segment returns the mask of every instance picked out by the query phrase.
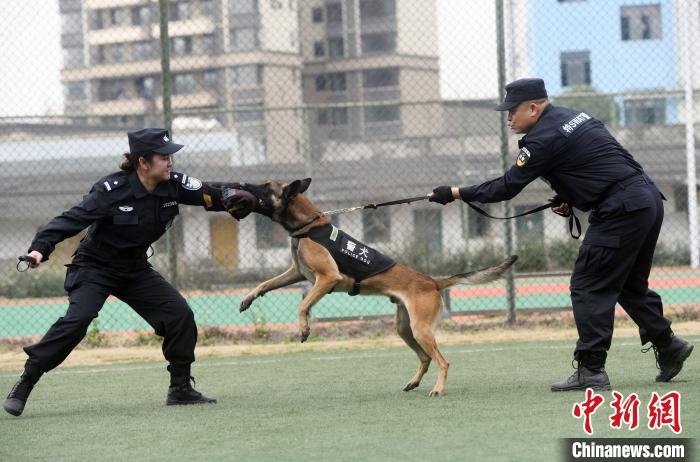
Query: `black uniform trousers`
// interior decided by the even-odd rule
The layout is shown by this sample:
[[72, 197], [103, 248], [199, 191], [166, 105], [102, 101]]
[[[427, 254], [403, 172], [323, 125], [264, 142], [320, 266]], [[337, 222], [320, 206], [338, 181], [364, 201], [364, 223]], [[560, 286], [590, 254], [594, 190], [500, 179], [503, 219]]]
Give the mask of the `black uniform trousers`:
[[91, 322], [98, 314], [108, 296], [112, 294], [129, 305], [154, 328], [156, 334], [163, 337], [162, 349], [166, 360], [170, 362], [171, 372], [177, 375], [189, 375], [190, 364], [195, 360], [194, 351], [197, 338], [197, 330], [193, 313], [183, 296], [152, 267], [144, 267], [130, 273], [114, 271], [98, 267], [88, 266], [79, 266], [74, 264], [68, 267], [64, 288], [69, 292], [69, 306], [65, 315], [57, 320], [38, 343], [23, 348], [28, 355], [27, 366], [37, 368], [42, 372], [47, 372], [62, 363], [68, 355], [84, 337]]
[[648, 177], [640, 175], [617, 184], [604, 200], [590, 215], [589, 221], [590, 225], [580, 249], [571, 280], [571, 295], [574, 315], [579, 337], [575, 355], [582, 351], [606, 351], [610, 348], [613, 330], [615, 304], [619, 303], [638, 326], [642, 344], [669, 335], [671, 322], [663, 316], [663, 304], [660, 296], [647, 287], [654, 252], [664, 216], [662, 195]]

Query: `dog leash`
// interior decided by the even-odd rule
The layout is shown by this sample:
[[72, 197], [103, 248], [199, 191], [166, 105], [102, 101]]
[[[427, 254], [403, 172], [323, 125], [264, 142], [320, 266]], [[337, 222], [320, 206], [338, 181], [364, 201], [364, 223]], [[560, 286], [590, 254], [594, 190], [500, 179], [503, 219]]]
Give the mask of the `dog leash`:
[[[321, 212], [320, 216], [326, 216], [350, 212], [352, 211], [366, 209], [375, 209], [386, 206], [412, 203], [418, 201], [426, 200], [431, 196], [429, 195], [401, 199], [375, 204], [371, 203], [366, 205]], [[507, 217], [500, 217], [491, 215], [479, 207], [470, 202], [466, 202], [468, 206], [478, 213], [491, 219], [506, 220], [525, 216], [561, 205], [555, 202], [543, 205], [519, 214]], [[580, 221], [571, 208], [569, 215], [557, 212], [558, 215], [569, 218], [568, 224], [571, 237], [575, 239], [579, 239], [581, 235], [581, 226]], [[575, 226], [578, 233], [572, 232]]]

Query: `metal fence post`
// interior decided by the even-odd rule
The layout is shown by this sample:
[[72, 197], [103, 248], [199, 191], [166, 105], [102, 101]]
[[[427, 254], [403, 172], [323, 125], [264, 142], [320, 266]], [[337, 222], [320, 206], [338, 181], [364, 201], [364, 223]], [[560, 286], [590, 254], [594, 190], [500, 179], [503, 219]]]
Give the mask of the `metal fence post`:
[[[159, 0], [160, 24], [161, 66], [161, 76], [163, 115], [164, 128], [170, 133], [171, 140], [173, 139], [172, 124], [171, 87], [172, 80], [171, 76], [169, 55], [170, 45], [169, 41], [168, 22], [169, 17], [168, 10], [168, 0]], [[171, 282], [174, 286], [178, 285], [177, 252], [177, 243], [173, 233], [173, 227], [166, 234], [166, 243], [168, 250], [168, 262], [169, 274]]]
[[[498, 71], [498, 83], [499, 101], [504, 99], [505, 93], [505, 62], [504, 11], [503, 0], [497, 0], [496, 4], [497, 26], [497, 49]], [[507, 272], [505, 276], [506, 286], [507, 308], [507, 322], [512, 323], [516, 320], [515, 290], [513, 274], [512, 270]], [[508, 139], [506, 113], [502, 111], [500, 113], [500, 140], [501, 166], [504, 171], [508, 168]], [[504, 220], [504, 251], [506, 256], [511, 255], [513, 246], [512, 239], [512, 222], [509, 220]], [[503, 201], [504, 216], [508, 216], [512, 215], [512, 209], [508, 201]]]

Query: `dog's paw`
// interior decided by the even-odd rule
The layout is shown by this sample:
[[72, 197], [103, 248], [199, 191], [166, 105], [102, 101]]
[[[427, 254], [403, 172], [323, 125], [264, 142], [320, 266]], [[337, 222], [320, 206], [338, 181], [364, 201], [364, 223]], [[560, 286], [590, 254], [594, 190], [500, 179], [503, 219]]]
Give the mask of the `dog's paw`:
[[301, 343], [303, 343], [307, 340], [310, 335], [310, 328], [309, 330], [308, 328], [301, 331], [301, 335], [300, 337]]
[[438, 397], [442, 395], [442, 391], [437, 390], [433, 389], [433, 391], [432, 389], [428, 395], [430, 397]]
[[239, 312], [243, 312], [247, 310], [255, 299], [254, 297], [246, 297], [241, 303], [239, 308]]
[[420, 383], [410, 382], [403, 388], [403, 391], [407, 392], [412, 390], [418, 387]]

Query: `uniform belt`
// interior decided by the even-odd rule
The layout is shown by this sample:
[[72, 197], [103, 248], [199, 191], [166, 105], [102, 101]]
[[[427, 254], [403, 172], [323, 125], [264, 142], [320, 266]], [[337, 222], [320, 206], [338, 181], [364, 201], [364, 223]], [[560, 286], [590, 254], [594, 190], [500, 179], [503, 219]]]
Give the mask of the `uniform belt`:
[[134, 248], [118, 248], [102, 242], [96, 241], [87, 241], [82, 244], [83, 247], [87, 249], [93, 249], [98, 252], [104, 252], [116, 257], [120, 257], [130, 259], [139, 259], [141, 258], [146, 259], [146, 252], [147, 248], [140, 247]]
[[598, 203], [595, 208], [596, 208], [601, 204], [609, 197], [618, 191], [626, 189], [627, 187], [640, 182], [644, 182], [646, 184], [653, 184], [653, 182], [649, 176], [644, 173], [636, 173], [619, 181], [613, 184], [606, 189], [601, 195], [601, 199]]

